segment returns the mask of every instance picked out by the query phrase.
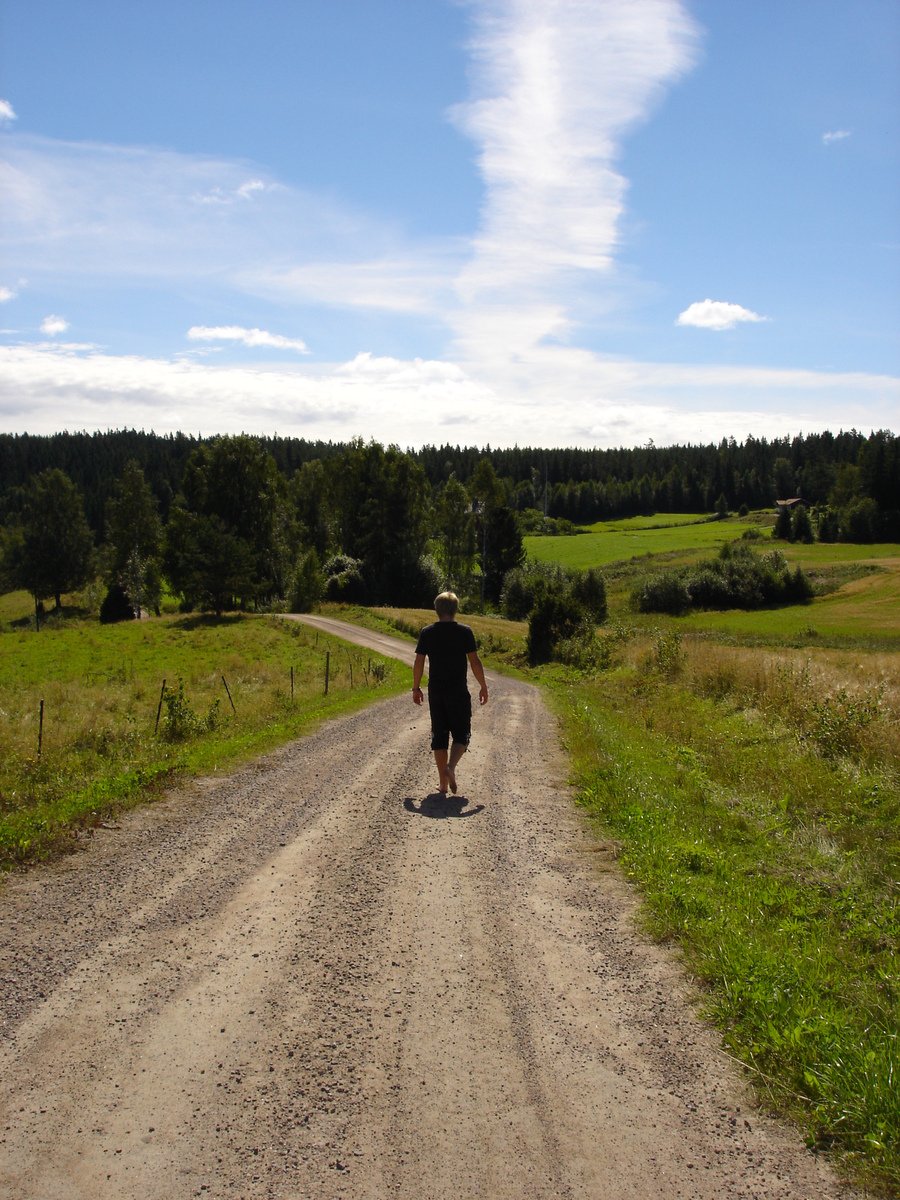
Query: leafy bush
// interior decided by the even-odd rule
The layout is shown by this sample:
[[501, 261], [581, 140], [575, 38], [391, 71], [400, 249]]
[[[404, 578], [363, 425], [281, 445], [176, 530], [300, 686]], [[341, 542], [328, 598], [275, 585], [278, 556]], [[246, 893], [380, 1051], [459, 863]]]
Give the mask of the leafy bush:
[[778, 512], [775, 526], [773, 527], [772, 535], [773, 539], [789, 541], [791, 537], [791, 514], [789, 509], [780, 505]]
[[205, 718], [197, 716], [185, 695], [185, 686], [183, 678], [179, 678], [175, 688], [167, 688], [163, 696], [164, 711], [163, 715], [162, 734], [164, 740], [172, 742], [183, 741], [203, 733], [215, 730], [219, 724], [219, 710], [220, 702], [217, 698], [211, 705]]
[[657, 632], [654, 636], [653, 645], [650, 662], [652, 669], [667, 678], [673, 678], [681, 673], [685, 659], [685, 655], [682, 645], [682, 636], [680, 632], [675, 630]]
[[556, 657], [559, 646], [563, 643], [591, 641], [595, 636], [593, 620], [587, 609], [569, 593], [560, 591], [549, 591], [539, 599], [529, 618], [528, 633], [526, 639], [526, 651], [529, 662], [533, 665], [550, 661]]
[[434, 597], [446, 588], [447, 584], [441, 568], [433, 556], [426, 554], [421, 557], [407, 579], [409, 602], [413, 606], [430, 608], [433, 603]]
[[605, 583], [603, 577], [597, 569], [591, 568], [585, 571], [574, 573], [571, 579], [571, 593], [587, 610], [596, 623], [603, 622], [607, 616], [607, 603]]
[[856, 543], [871, 543], [877, 540], [880, 520], [878, 505], [871, 498], [863, 498], [852, 503], [843, 511], [841, 523], [841, 540]]
[[791, 541], [809, 544], [813, 542], [814, 538], [812, 525], [806, 507], [799, 504], [793, 511], [791, 523]]
[[596, 623], [604, 621], [607, 615], [607, 604], [605, 582], [600, 572], [595, 567], [585, 571], [539, 562], [529, 562], [508, 572], [505, 577], [500, 599], [501, 612], [508, 620], [525, 620], [547, 592], [569, 593], [588, 611]]
[[508, 620], [525, 620], [539, 601], [550, 589], [564, 590], [567, 577], [565, 569], [559, 566], [537, 562], [530, 562], [524, 565], [514, 568], [506, 574], [501, 592], [500, 603], [501, 612]]
[[692, 602], [691, 595], [682, 574], [672, 571], [667, 571], [645, 582], [632, 594], [632, 603], [640, 612], [661, 612], [673, 615], [681, 615], [690, 609]]
[[799, 566], [792, 571], [782, 553], [776, 550], [762, 556], [756, 555], [748, 544], [738, 541], [723, 545], [718, 558], [701, 561], [697, 566], [666, 573], [647, 581], [632, 594], [632, 604], [641, 612], [664, 612], [677, 615], [692, 608], [717, 609], [737, 608], [752, 609], [766, 606], [808, 602], [813, 596], [812, 584]]
[[135, 619], [135, 613], [130, 599], [120, 584], [114, 583], [108, 589], [99, 609], [99, 619], [101, 623], [106, 624]]
[[330, 557], [324, 564], [323, 569], [325, 577], [325, 599], [347, 603], [366, 603], [368, 598], [366, 585], [362, 573], [362, 561], [346, 555], [341, 554]]
[[827, 507], [818, 514], [817, 525], [817, 534], [819, 542], [828, 543], [833, 543], [838, 540], [840, 529], [838, 514], [832, 509]]

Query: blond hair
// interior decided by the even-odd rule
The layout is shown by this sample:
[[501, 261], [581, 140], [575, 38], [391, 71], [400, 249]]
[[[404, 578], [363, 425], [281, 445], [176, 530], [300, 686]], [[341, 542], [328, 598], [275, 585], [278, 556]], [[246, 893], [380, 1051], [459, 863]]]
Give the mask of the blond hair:
[[437, 596], [434, 601], [434, 607], [435, 611], [439, 617], [444, 616], [455, 617], [458, 610], [459, 604], [457, 595], [451, 591], [444, 591]]

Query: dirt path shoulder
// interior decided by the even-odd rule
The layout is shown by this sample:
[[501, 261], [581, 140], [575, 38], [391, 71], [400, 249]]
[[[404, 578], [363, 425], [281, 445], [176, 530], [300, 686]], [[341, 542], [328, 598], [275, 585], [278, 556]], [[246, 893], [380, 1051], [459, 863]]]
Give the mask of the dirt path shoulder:
[[[176, 1200], [185, 1196], [373, 1200], [711, 1198], [831, 1200], [848, 1195], [790, 1131], [757, 1115], [732, 1066], [690, 1010], [683, 975], [667, 954], [635, 936], [631, 896], [571, 805], [553, 723], [534, 688], [494, 676], [490, 705], [475, 715], [473, 748], [461, 764], [458, 802], [434, 796], [426, 713], [401, 696], [325, 726], [229, 778], [196, 783], [96, 834], [83, 853], [9, 881], [0, 893], [0, 1196], [17, 1200]], [[411, 660], [410, 644], [358, 631], [361, 643]]]

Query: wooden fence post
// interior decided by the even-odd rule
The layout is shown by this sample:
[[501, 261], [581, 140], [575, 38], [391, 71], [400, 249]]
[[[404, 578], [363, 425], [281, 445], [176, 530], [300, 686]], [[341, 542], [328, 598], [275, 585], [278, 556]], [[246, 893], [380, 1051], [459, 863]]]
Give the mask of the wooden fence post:
[[329, 688], [330, 666], [330, 651], [326, 651], [325, 683], [325, 695], [328, 695]]
[[38, 758], [40, 758], [42, 754], [42, 742], [44, 713], [44, 699], [40, 699], [39, 716], [39, 727], [38, 750]]
[[293, 664], [290, 668], [291, 701], [295, 700], [294, 699], [294, 669]]
[[166, 679], [164, 678], [162, 682], [156, 718], [154, 733], [157, 734], [160, 720], [162, 704], [166, 688]]

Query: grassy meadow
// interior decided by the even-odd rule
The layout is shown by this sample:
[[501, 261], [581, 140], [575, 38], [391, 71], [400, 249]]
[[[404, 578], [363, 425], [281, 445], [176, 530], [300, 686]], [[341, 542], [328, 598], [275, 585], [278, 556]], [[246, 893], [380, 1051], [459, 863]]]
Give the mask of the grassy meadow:
[[[106, 626], [70, 613], [49, 619], [38, 634], [29, 620], [28, 597], [16, 593], [0, 601], [0, 869], [37, 859], [74, 842], [79, 829], [107, 819], [118, 810], [147, 798], [162, 783], [180, 775], [228, 768], [308, 730], [314, 723], [401, 690], [409, 681], [398, 663], [355, 649], [299, 624], [272, 617], [233, 616], [221, 618], [173, 616]], [[326, 652], [330, 652], [328, 696], [324, 695]], [[43, 731], [39, 731], [41, 700], [44, 704]]]
[[706, 514], [668, 514], [653, 517], [639, 517], [616, 521], [598, 522], [573, 535], [531, 536], [524, 538], [527, 555], [532, 559], [583, 569], [650, 555], [677, 554], [697, 550], [713, 553], [725, 542], [738, 537], [746, 530], [759, 528], [759, 520], [731, 518], [712, 522]]

